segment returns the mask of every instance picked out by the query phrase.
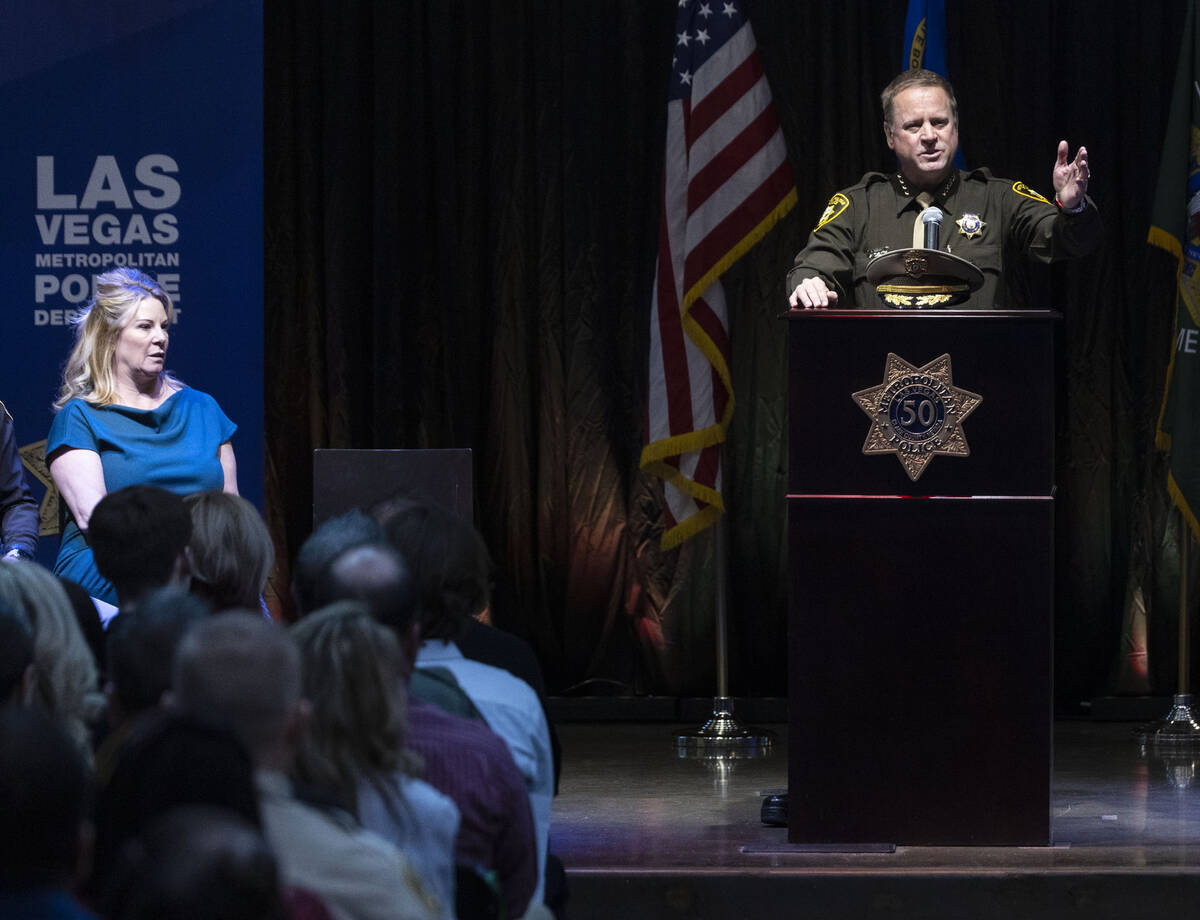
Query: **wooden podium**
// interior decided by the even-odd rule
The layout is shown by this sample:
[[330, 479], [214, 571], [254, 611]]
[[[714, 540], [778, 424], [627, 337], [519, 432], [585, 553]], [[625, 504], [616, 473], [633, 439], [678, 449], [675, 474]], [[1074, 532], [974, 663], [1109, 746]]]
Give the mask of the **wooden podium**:
[[[814, 311], [789, 313], [790, 464], [788, 498], [791, 589], [789, 620], [789, 842], [814, 844], [979, 845], [1047, 845], [1050, 841], [1052, 606], [1053, 602], [1054, 336], [1058, 314], [1047, 311]], [[970, 455], [934, 454], [915, 481], [894, 453], [863, 454], [868, 434], [875, 430], [874, 445], [922, 452], [932, 443], [934, 430], [969, 401], [962, 395], [945, 396], [945, 381], [982, 399], [958, 425]], [[883, 386], [890, 353], [918, 370], [948, 354], [933, 383], [918, 373]], [[889, 411], [872, 419], [851, 395], [869, 389]]]

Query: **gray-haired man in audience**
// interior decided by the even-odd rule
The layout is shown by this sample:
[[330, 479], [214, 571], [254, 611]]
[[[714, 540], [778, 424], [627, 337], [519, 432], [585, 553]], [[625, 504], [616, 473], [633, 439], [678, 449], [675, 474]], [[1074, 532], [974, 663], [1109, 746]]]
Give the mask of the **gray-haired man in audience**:
[[336, 918], [362, 918], [431, 920], [435, 915], [409, 863], [394, 846], [356, 825], [346, 813], [319, 809], [297, 799], [285, 771], [294, 748], [305, 729], [309, 704], [300, 696], [300, 655], [293, 639], [284, 629], [253, 614], [231, 613], [200, 623], [186, 635], [176, 655], [173, 689], [178, 703], [194, 712], [220, 718], [236, 732], [254, 760], [264, 829], [279, 861], [283, 882], [317, 893]]

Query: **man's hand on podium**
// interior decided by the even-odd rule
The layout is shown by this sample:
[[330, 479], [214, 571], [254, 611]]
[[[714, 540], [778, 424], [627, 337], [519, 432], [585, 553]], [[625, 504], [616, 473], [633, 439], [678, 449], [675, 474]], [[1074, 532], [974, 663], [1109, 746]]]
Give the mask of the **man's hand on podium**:
[[829, 289], [824, 280], [819, 276], [814, 276], [801, 281], [789, 297], [789, 304], [794, 309], [824, 309], [836, 305], [838, 301], [838, 294], [834, 291]]

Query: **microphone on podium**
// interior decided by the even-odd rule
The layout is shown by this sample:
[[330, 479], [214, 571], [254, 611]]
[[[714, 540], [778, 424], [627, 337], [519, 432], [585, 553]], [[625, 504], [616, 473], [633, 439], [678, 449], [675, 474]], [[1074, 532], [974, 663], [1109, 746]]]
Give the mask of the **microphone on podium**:
[[922, 212], [921, 217], [924, 227], [924, 249], [939, 249], [939, 242], [940, 228], [944, 215], [941, 209], [931, 206]]

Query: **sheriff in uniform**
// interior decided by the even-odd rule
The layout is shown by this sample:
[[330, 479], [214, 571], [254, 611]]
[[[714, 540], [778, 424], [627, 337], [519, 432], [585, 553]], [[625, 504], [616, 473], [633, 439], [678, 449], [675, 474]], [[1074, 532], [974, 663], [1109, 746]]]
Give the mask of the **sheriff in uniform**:
[[879, 308], [874, 289], [866, 280], [866, 264], [883, 253], [924, 245], [921, 212], [932, 205], [944, 211], [939, 247], [974, 264], [983, 272], [984, 284], [964, 306], [970, 308], [1028, 307], [1026, 272], [1022, 260], [1052, 261], [1089, 254], [1099, 244], [1101, 229], [1096, 207], [1086, 195], [1089, 174], [1087, 149], [1082, 146], [1070, 161], [1066, 140], [1060, 142], [1052, 175], [1056, 201], [1049, 201], [1022, 183], [995, 177], [986, 169], [959, 171], [952, 166], [958, 145], [958, 109], [952, 86], [938, 74], [920, 69], [903, 72], [881, 93], [885, 137], [898, 162], [897, 174], [867, 173], [859, 183], [834, 195], [786, 279], [790, 305], [801, 310], [840, 307]]

